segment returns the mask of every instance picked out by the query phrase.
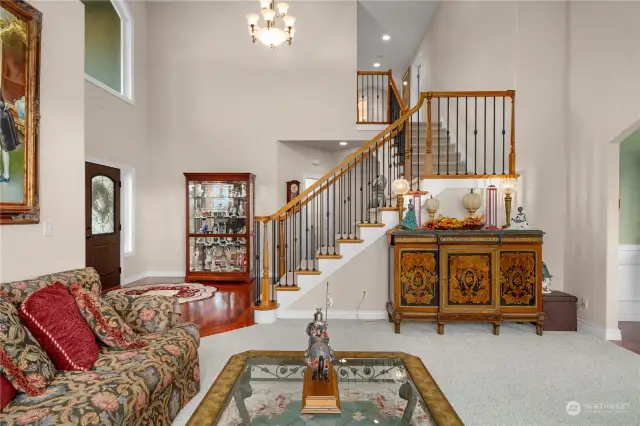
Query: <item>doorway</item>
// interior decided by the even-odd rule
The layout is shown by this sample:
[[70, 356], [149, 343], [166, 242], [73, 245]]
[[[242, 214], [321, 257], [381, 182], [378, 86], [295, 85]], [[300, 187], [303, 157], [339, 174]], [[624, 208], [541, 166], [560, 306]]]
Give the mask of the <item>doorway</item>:
[[121, 266], [120, 247], [121, 230], [120, 207], [120, 195], [121, 187], [120, 170], [102, 165], [85, 162], [85, 215], [86, 237], [86, 266], [95, 268], [100, 277], [103, 291], [109, 290], [120, 285]]
[[407, 108], [411, 108], [411, 67], [409, 67], [405, 73], [402, 79], [402, 84], [401, 95], [404, 103]]

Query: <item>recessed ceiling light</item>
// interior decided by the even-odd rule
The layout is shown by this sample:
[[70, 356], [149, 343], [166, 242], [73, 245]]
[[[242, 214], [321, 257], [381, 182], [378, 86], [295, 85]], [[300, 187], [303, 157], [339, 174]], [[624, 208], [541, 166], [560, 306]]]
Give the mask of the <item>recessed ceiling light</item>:
[[338, 145], [344, 146], [348, 145], [348, 142], [344, 141], [342, 141], [338, 143], [340, 144]]
[[381, 64], [380, 62], [374, 62], [373, 65], [373, 67], [378, 68], [382, 65]]
[[389, 41], [391, 37], [389, 36], [391, 35], [385, 34], [382, 36], [382, 40], [385, 41]]

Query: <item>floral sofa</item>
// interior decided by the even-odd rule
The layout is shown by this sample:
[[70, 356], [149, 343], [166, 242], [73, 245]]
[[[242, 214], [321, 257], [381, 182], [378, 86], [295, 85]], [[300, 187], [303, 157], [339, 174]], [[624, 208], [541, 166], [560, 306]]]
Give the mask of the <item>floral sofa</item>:
[[[44, 394], [34, 397], [19, 393], [0, 413], [0, 426], [29, 425], [37, 426], [52, 425], [169, 425], [183, 406], [199, 391], [199, 361], [198, 357], [199, 333], [197, 326], [189, 323], [172, 324], [173, 303], [170, 298], [159, 296], [130, 296], [105, 294], [105, 299], [147, 344], [144, 348], [132, 350], [115, 350], [101, 345], [99, 356], [91, 371], [58, 371], [52, 382], [48, 385]], [[93, 268], [87, 268], [44, 276], [31, 280], [0, 284], [0, 291], [5, 293], [14, 305], [19, 306], [29, 294], [58, 281], [67, 286], [79, 282], [84, 289], [99, 294], [101, 290], [99, 276]]]

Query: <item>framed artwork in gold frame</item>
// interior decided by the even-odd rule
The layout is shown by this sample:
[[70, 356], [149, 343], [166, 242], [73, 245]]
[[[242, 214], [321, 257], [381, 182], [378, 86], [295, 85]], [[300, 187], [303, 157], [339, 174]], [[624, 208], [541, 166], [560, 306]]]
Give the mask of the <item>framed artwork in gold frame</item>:
[[0, 1], [0, 224], [20, 224], [39, 223], [38, 184], [39, 95], [40, 57], [42, 14], [24, 0]]

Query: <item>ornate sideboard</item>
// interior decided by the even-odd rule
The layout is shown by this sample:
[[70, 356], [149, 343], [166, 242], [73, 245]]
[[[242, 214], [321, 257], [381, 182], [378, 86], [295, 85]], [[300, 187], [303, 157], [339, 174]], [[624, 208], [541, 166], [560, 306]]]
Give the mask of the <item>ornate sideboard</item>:
[[400, 333], [400, 324], [405, 319], [436, 321], [438, 334], [443, 334], [445, 322], [489, 322], [493, 324], [493, 333], [498, 336], [500, 324], [504, 321], [535, 322], [537, 335], [542, 335], [544, 317], [542, 299], [542, 248], [543, 232], [536, 230], [508, 231], [418, 231], [390, 230], [387, 234], [389, 249], [389, 298], [387, 304], [388, 320], [394, 323], [396, 333]]

